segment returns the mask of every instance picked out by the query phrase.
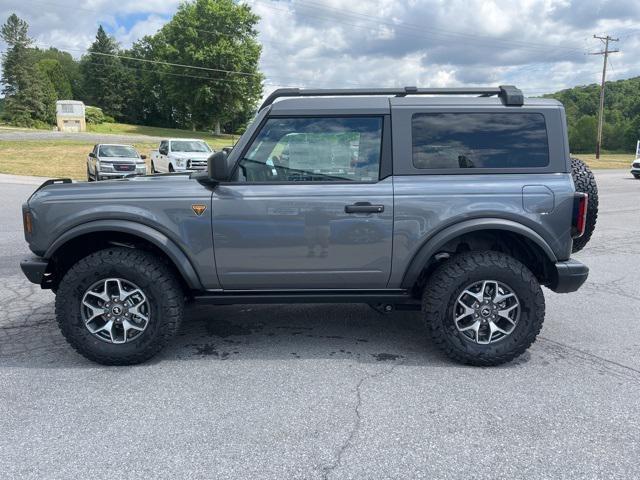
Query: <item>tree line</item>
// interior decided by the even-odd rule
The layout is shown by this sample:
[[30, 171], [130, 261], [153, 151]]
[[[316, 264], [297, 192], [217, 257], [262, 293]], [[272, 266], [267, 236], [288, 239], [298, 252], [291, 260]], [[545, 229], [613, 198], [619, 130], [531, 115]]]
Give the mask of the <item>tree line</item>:
[[236, 4], [231, 0], [196, 0], [181, 4], [173, 18], [153, 35], [145, 36], [126, 50], [100, 26], [93, 43], [78, 61], [70, 53], [53, 48], [42, 49], [34, 45], [28, 34], [28, 24], [13, 13], [2, 27], [0, 33], [8, 48], [2, 59], [3, 72], [4, 120], [18, 126], [43, 127], [55, 124], [55, 101], [59, 99], [81, 100], [87, 105], [99, 107], [107, 118], [121, 122], [162, 127], [233, 132], [242, 128], [251, 117], [262, 94], [262, 76], [258, 67], [262, 46], [258, 43], [256, 26], [259, 18], [247, 5]]
[[[640, 76], [629, 79], [607, 82], [605, 86], [605, 105], [603, 131], [603, 148], [610, 151], [628, 152], [635, 151], [637, 141], [640, 140]], [[546, 96], [561, 101], [566, 109], [571, 151], [577, 153], [587, 153], [595, 151], [600, 90], [599, 84], [586, 85], [568, 89]]]

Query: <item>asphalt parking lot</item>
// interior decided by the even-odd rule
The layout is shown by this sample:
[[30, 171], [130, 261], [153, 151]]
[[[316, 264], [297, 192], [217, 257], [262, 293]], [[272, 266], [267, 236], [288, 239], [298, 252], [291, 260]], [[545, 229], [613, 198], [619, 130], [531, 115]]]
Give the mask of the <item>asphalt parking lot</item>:
[[67, 347], [53, 320], [53, 294], [28, 283], [19, 271], [18, 262], [28, 251], [22, 237], [20, 206], [35, 186], [0, 183], [0, 464], [1, 478], [268, 478], [279, 479], [352, 478], [640, 478], [640, 288], [640, 184], [626, 171], [597, 172], [602, 208], [596, 232], [587, 248], [575, 256], [591, 267], [589, 282], [576, 294], [558, 295], [546, 290], [547, 318], [540, 338], [519, 360], [498, 368], [465, 367], [448, 361], [430, 344], [416, 313], [398, 313], [382, 316], [364, 305], [242, 306], [191, 308], [178, 338], [158, 357], [143, 366], [111, 368], [94, 365]]

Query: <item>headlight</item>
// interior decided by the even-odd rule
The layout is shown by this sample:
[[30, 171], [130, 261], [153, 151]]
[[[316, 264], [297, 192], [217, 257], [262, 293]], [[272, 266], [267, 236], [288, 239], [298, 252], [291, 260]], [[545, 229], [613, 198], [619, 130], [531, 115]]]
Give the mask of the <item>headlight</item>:
[[181, 159], [176, 159], [176, 166], [183, 168], [185, 165], [185, 160]]
[[115, 171], [113, 166], [112, 164], [100, 162], [98, 165], [98, 169], [101, 171], [108, 172], [113, 172]]

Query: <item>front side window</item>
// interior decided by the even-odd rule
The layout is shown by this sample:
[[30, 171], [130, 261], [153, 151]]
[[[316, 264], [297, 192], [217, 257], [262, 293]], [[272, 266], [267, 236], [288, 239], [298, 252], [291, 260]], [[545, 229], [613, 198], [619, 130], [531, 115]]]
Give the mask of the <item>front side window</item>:
[[544, 167], [549, 164], [549, 151], [546, 126], [544, 116], [537, 113], [419, 113], [412, 116], [412, 151], [413, 165], [420, 169], [505, 168], [527, 168]]
[[339, 181], [374, 182], [378, 180], [381, 151], [382, 127], [382, 117], [322, 117], [306, 118], [272, 118], [267, 120], [239, 165], [238, 180], [249, 182], [292, 182]]
[[211, 152], [211, 150], [207, 143], [200, 141], [171, 141], [171, 152], [196, 152], [200, 153], [205, 152]]

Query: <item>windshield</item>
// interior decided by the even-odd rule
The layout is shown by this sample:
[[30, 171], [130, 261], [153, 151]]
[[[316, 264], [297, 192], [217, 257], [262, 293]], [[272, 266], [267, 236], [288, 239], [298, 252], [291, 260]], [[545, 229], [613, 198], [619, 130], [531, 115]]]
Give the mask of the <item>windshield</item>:
[[171, 141], [171, 152], [211, 152], [210, 147], [203, 141], [191, 141], [186, 140], [182, 141]]
[[99, 149], [99, 157], [121, 157], [132, 158], [138, 157], [138, 154], [134, 148], [130, 146], [118, 145], [102, 145]]

